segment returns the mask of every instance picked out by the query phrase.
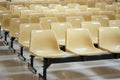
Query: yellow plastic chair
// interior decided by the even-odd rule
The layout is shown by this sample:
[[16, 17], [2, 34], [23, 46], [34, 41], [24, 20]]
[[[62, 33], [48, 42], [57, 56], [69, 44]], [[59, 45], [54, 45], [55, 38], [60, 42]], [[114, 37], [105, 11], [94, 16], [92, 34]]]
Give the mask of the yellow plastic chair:
[[45, 30], [46, 29], [51, 29], [51, 23], [54, 23], [59, 22], [57, 18], [55, 17], [42, 17], [44, 18], [40, 18], [40, 24], [41, 28]]
[[76, 11], [77, 13], [80, 12], [80, 9], [66, 9], [65, 12], [70, 14], [68, 15], [71, 16], [75, 16], [76, 15]]
[[0, 11], [0, 26], [3, 18], [3, 15], [11, 14], [11, 11], [8, 10], [6, 11], [7, 10], [3, 11], [4, 10]]
[[2, 10], [0, 12], [0, 38], [2, 38], [1, 29], [1, 24], [3, 19], [3, 15], [6, 15], [11, 14], [11, 11], [7, 10], [8, 11], [4, 10], [6, 11]]
[[106, 6], [105, 10], [108, 11], [114, 11], [116, 14], [117, 11], [116, 10], [117, 6], [112, 4], [113, 5], [106, 5]]
[[19, 18], [19, 16], [14, 14], [6, 14], [8, 15], [3, 15], [2, 23], [1, 24], [4, 32], [5, 31], [6, 33], [6, 31], [9, 32], [10, 20], [13, 18]]
[[80, 5], [79, 9], [81, 10], [79, 11], [87, 11], [88, 7], [87, 5]]
[[99, 21], [85, 21], [81, 22], [81, 28], [87, 28], [89, 30], [92, 40], [92, 41], [94, 44], [98, 44], [98, 30], [100, 26], [101, 28], [101, 25]]
[[19, 34], [19, 30], [20, 24], [27, 23], [31, 22], [28, 20], [30, 19], [24, 18], [12, 18], [10, 22], [9, 32], [11, 37], [11, 39], [9, 40], [11, 40], [9, 48], [13, 50], [14, 50], [15, 53], [15, 49], [13, 47], [13, 42], [17, 37], [18, 39]]
[[54, 58], [61, 57], [65, 55], [65, 52], [61, 51], [58, 44], [54, 34], [52, 30], [34, 30], [31, 32], [30, 47], [30, 51], [31, 55], [36, 56], [42, 58], [40, 57], [45, 58]]
[[119, 27], [120, 29], [120, 20], [110, 20], [109, 23], [110, 27]]
[[104, 15], [108, 16], [109, 20], [115, 20], [115, 12], [113, 11], [99, 11], [99, 15]]
[[59, 45], [61, 46], [65, 46], [65, 34], [67, 29], [72, 27], [73, 26], [69, 23], [63, 22], [65, 23], [53, 23], [51, 24], [51, 28], [54, 32]]
[[72, 28], [71, 29], [67, 29], [66, 40], [66, 50], [70, 52], [71, 53], [82, 56], [88, 56], [99, 55], [103, 54], [103, 51], [97, 48], [95, 48], [93, 42], [92, 44], [92, 40], [90, 36], [90, 31], [89, 33], [88, 29], [82, 28], [75, 28], [77, 29]]
[[42, 13], [29, 13], [28, 15], [28, 19], [29, 18], [31, 23], [39, 23], [39, 21], [40, 23], [39, 18], [44, 17], [44, 14]]
[[107, 5], [108, 4], [104, 1], [105, 2], [96, 2], [95, 4], [95, 8], [100, 8], [101, 10], [105, 10], [105, 8]]
[[80, 6], [79, 3], [69, 3], [67, 4], [68, 8], [79, 9]]
[[14, 12], [13, 13], [20, 16], [21, 14], [21, 10], [28, 10], [28, 8], [27, 7], [23, 7], [17, 6], [19, 7], [14, 7]]
[[68, 15], [68, 13], [66, 12], [57, 12], [59, 13], [55, 13], [54, 15], [59, 21], [60, 22], [66, 22], [66, 18]]
[[92, 12], [88, 11], [81, 11], [83, 12], [78, 12], [75, 14], [79, 14], [78, 15], [83, 17], [85, 21], [91, 21]]
[[66, 22], [70, 23], [71, 24], [73, 28], [80, 28], [81, 26], [81, 22], [85, 20], [84, 19], [82, 16], [70, 16], [66, 17]]
[[116, 13], [119, 14], [120, 14], [120, 7], [117, 7], [116, 9]]
[[29, 10], [35, 10], [36, 7], [43, 7], [43, 5], [39, 4], [30, 4], [29, 8], [31, 9]]
[[57, 7], [61, 7], [63, 5], [59, 4], [48, 4], [48, 8], [53, 9], [55, 9]]
[[74, 0], [75, 2], [80, 4], [80, 7], [82, 5], [86, 5], [87, 1], [88, 0]]
[[21, 10], [20, 17], [21, 18], [28, 18], [28, 14], [32, 13], [36, 13], [38, 11], [32, 10]]
[[13, 4], [9, 5], [9, 10], [12, 12], [14, 12], [14, 8], [17, 7], [24, 7], [24, 5], [22, 4]]
[[120, 14], [116, 14], [116, 20], [120, 20]]
[[6, 45], [8, 44], [7, 37], [9, 33], [10, 21], [12, 18], [19, 18], [19, 16], [14, 14], [6, 14], [8, 15], [3, 15], [3, 19], [1, 25], [4, 32], [4, 41]]
[[105, 15], [94, 15], [90, 18], [92, 18], [92, 21], [99, 21], [100, 22], [102, 27], [109, 27], [109, 18]]
[[57, 9], [48, 9], [46, 10], [45, 8], [44, 13], [45, 17], [54, 17], [54, 14], [59, 12], [58, 11]]
[[100, 8], [88, 8], [87, 11], [92, 12], [92, 15], [99, 15]]
[[103, 0], [87, 0], [87, 3], [88, 7], [94, 8], [95, 6], [96, 2], [103, 2]]
[[20, 53], [18, 54], [20, 58], [20, 59], [25, 60], [27, 59], [23, 56], [23, 49], [26, 48], [28, 49], [30, 44], [30, 34], [32, 30], [40, 30], [41, 28], [40, 29], [40, 24], [38, 23], [23, 23], [25, 24], [20, 24], [19, 31], [18, 42], [21, 47], [20, 49]]
[[112, 53], [120, 53], [120, 29], [117, 27], [105, 27], [107, 28], [103, 27], [105, 28], [99, 28], [99, 47], [104, 50], [106, 50]]

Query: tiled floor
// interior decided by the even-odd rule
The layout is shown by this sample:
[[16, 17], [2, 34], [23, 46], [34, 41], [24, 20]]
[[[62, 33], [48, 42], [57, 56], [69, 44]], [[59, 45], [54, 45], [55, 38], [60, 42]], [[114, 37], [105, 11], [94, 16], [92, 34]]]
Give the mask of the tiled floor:
[[[106, 60], [96, 61], [78, 62], [67, 63], [57, 64], [52, 64], [48, 69], [47, 79], [50, 80], [120, 80], [120, 59], [116, 60], [115, 59], [113, 60]], [[29, 60], [29, 53], [26, 51], [24, 52], [27, 59], [27, 61], [25, 62], [20, 60], [17, 55], [17, 52], [19, 52], [19, 48], [18, 44], [15, 44], [15, 47], [17, 51], [16, 53], [11, 52], [8, 48], [8, 46], [4, 46], [3, 44], [3, 40], [0, 40], [0, 80], [43, 80], [37, 77], [39, 76], [37, 74], [33, 74], [32, 72], [28, 70], [27, 63]], [[42, 64], [41, 60], [37, 59], [35, 61], [35, 68], [37, 69], [38, 73], [42, 73]]]

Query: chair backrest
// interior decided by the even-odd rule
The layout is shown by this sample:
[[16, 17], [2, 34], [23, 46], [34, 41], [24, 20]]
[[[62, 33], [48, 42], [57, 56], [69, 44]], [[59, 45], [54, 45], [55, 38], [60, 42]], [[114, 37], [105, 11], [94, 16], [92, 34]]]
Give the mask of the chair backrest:
[[113, 11], [99, 11], [99, 15], [104, 15], [108, 16], [109, 20], [115, 20], [115, 12]]
[[3, 18], [3, 15], [11, 14], [11, 11], [0, 11], [0, 26]]
[[116, 14], [116, 20], [120, 20], [120, 14]]
[[39, 23], [39, 21], [40, 23], [39, 18], [44, 17], [44, 14], [40, 13], [29, 13], [28, 15], [28, 19], [29, 18], [31, 23]]
[[32, 10], [21, 10], [20, 17], [21, 18], [28, 18], [28, 14], [31, 13], [36, 13], [38, 11]]
[[[20, 45], [24, 46], [24, 47], [29, 47], [29, 41], [30, 41], [30, 34], [32, 30], [40, 30], [41, 28], [40, 28], [40, 24], [39, 23], [24, 23], [24, 24], [20, 24], [20, 27], [19, 27], [19, 36], [18, 36], [18, 41]], [[26, 44], [25, 44], [26, 41]], [[26, 44], [28, 44], [26, 45]]]
[[30, 46], [30, 52], [34, 51], [38, 51], [39, 53], [39, 49], [41, 51], [49, 51], [58, 50], [56, 51], [60, 50], [56, 39], [54, 34], [52, 30], [33, 30], [31, 33]]
[[109, 18], [105, 15], [95, 15], [91, 17], [92, 19], [92, 21], [99, 21], [100, 22], [102, 27], [108, 27], [109, 25]]
[[101, 25], [99, 21], [84, 21], [82, 22], [81, 23], [81, 28], [87, 28], [90, 32], [93, 43], [97, 44], [98, 42], [98, 30], [100, 26], [101, 28]]
[[100, 8], [101, 10], [105, 10], [105, 8], [107, 4], [106, 2], [96, 2], [95, 5], [96, 8]]
[[10, 11], [14, 12], [14, 8], [17, 7], [23, 7], [23, 4], [13, 4], [9, 5], [9, 7]]
[[51, 23], [54, 23], [59, 22], [57, 18], [55, 17], [42, 17], [44, 18], [40, 18], [40, 24], [42, 29], [50, 29], [51, 27]]
[[57, 14], [56, 12], [54, 16], [60, 21], [58, 22], [66, 22], [66, 18], [68, 15], [68, 13], [66, 12], [58, 12]]
[[63, 5], [59, 4], [48, 4], [48, 7], [51, 9], [55, 9], [57, 7], [61, 7]]
[[88, 11], [80, 11], [82, 12], [77, 12], [77, 16], [78, 15], [83, 17], [85, 21], [91, 21], [92, 12]]
[[87, 5], [80, 5], [79, 9], [81, 10], [79, 11], [87, 11], [88, 7]]
[[99, 46], [100, 48], [104, 48], [108, 47], [106, 48], [113, 47], [116, 45], [117, 47], [117, 44], [119, 49], [120, 43], [120, 29], [117, 27], [101, 27], [103, 28], [99, 28]]
[[19, 15], [20, 17], [21, 13], [21, 10], [28, 10], [28, 8], [26, 7], [21, 7], [17, 6], [19, 7], [14, 7], [14, 12], [12, 13]]
[[10, 22], [10, 28], [9, 26], [10, 34], [12, 37], [18, 37], [19, 33], [19, 28], [20, 24], [27, 23], [31, 22], [28, 20], [30, 19], [24, 18], [12, 18]]
[[80, 6], [79, 3], [69, 3], [67, 4], [68, 8], [75, 8], [73, 9], [78, 8], [78, 10]]
[[70, 17], [66, 17], [66, 21], [70, 23], [71, 24], [73, 28], [80, 28], [81, 26], [81, 22], [84, 21], [83, 17], [81, 16], [68, 16]]
[[108, 11], [114, 11], [116, 14], [116, 10], [117, 6], [112, 4], [113, 5], [106, 5], [105, 10]]
[[116, 10], [116, 13], [119, 14], [120, 14], [120, 8], [119, 6]]
[[31, 9], [29, 10], [35, 10], [36, 7], [42, 7], [44, 5], [38, 4], [30, 4], [29, 8]]
[[[71, 49], [83, 48], [84, 51], [85, 48], [93, 48], [94, 46], [91, 39], [89, 30], [84, 28], [77, 28], [79, 29], [75, 28], [70, 28], [72, 29], [67, 29], [66, 40], [66, 49]], [[81, 50], [82, 50], [82, 49], [81, 49]]]
[[54, 17], [54, 14], [58, 12], [58, 10], [56, 9], [45, 9], [44, 12], [45, 17]]
[[4, 31], [9, 31], [10, 21], [12, 18], [19, 18], [19, 15], [11, 14], [7, 14], [9, 15], [3, 15], [3, 19], [1, 24]]
[[53, 23], [51, 24], [51, 28], [54, 32], [57, 40], [60, 46], [61, 45], [65, 45], [65, 37], [66, 31], [67, 29], [72, 27], [73, 26], [69, 23], [64, 23], [66, 22], [62, 23]]
[[99, 15], [100, 8], [88, 8], [87, 11], [92, 12], [92, 15]]
[[65, 12], [69, 13], [69, 16], [75, 16], [76, 15], [76, 11], [77, 13], [80, 12], [80, 9], [65, 9]]
[[110, 20], [109, 23], [110, 27], [119, 27], [120, 29], [120, 20]]

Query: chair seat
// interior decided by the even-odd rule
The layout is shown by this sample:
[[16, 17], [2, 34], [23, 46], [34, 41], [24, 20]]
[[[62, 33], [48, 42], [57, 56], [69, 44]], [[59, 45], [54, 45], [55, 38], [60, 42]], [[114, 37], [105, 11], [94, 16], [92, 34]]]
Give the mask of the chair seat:
[[70, 53], [71, 52], [78, 55], [86, 56], [99, 55], [103, 54], [105, 52], [101, 50], [100, 49], [92, 48], [91, 49], [89, 48], [90, 49], [86, 48], [76, 48], [74, 49], [70, 49]]
[[[59, 51], [55, 51], [47, 50], [43, 51], [45, 50], [34, 50], [34, 52], [33, 50], [31, 54], [35, 56], [46, 58], [57, 58], [65, 56], [65, 52]], [[33, 53], [35, 54], [32, 54]]]
[[116, 53], [120, 53], [120, 45], [116, 45], [118, 46], [107, 46], [102, 49], [105, 49], [109, 51], [109, 52]]

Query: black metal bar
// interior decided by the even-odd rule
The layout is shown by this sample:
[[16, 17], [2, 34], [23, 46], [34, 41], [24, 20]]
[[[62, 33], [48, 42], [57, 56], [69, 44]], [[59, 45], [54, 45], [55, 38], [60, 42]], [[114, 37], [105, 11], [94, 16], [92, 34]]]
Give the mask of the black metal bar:
[[13, 42], [15, 39], [15, 37], [11, 37], [11, 39], [9, 40], [11, 40], [10, 44], [10, 48], [13, 48]]
[[8, 44], [7, 37], [9, 32], [5, 32], [4, 35], [4, 42], [7, 46]]
[[73, 62], [84, 61], [84, 56], [74, 56], [70, 57], [67, 57], [63, 58], [65, 57], [61, 58], [47, 58], [49, 59], [49, 63], [60, 63]]
[[18, 53], [18, 57], [23, 61], [27, 60], [26, 59], [23, 55], [23, 47], [20, 47], [20, 53]]
[[113, 55], [113, 58], [117, 59], [118, 58], [118, 54], [116, 53], [111, 54]]
[[48, 58], [44, 58], [43, 71], [43, 80], [47, 80], [47, 69], [50, 65], [51, 64], [51, 60]]
[[7, 38], [8, 32], [5, 32], [4, 35], [5, 35], [5, 39], [3, 40], [7, 41]]
[[47, 80], [47, 68], [53, 63], [60, 63], [73, 62], [82, 61], [86, 61], [99, 60], [112, 59], [120, 58], [120, 54], [106, 54], [102, 55], [90, 56], [73, 56], [69, 57], [57, 58], [44, 58], [44, 59], [43, 63], [44, 61], [43, 68], [43, 77], [40, 73], [39, 76], [40, 77], [44, 78], [43, 79], [43, 80]]
[[31, 59], [30, 60], [31, 66], [32, 68], [34, 64], [33, 60], [34, 62], [34, 57], [36, 56], [30, 55]]
[[37, 72], [37, 70], [35, 69], [33, 65], [34, 65], [34, 60], [35, 56], [31, 55], [30, 56], [30, 63], [28, 63], [28, 69], [31, 70], [35, 75]]
[[1, 31], [2, 33], [1, 28], [1, 24], [0, 26], [0, 39], [2, 39], [2, 34]]

